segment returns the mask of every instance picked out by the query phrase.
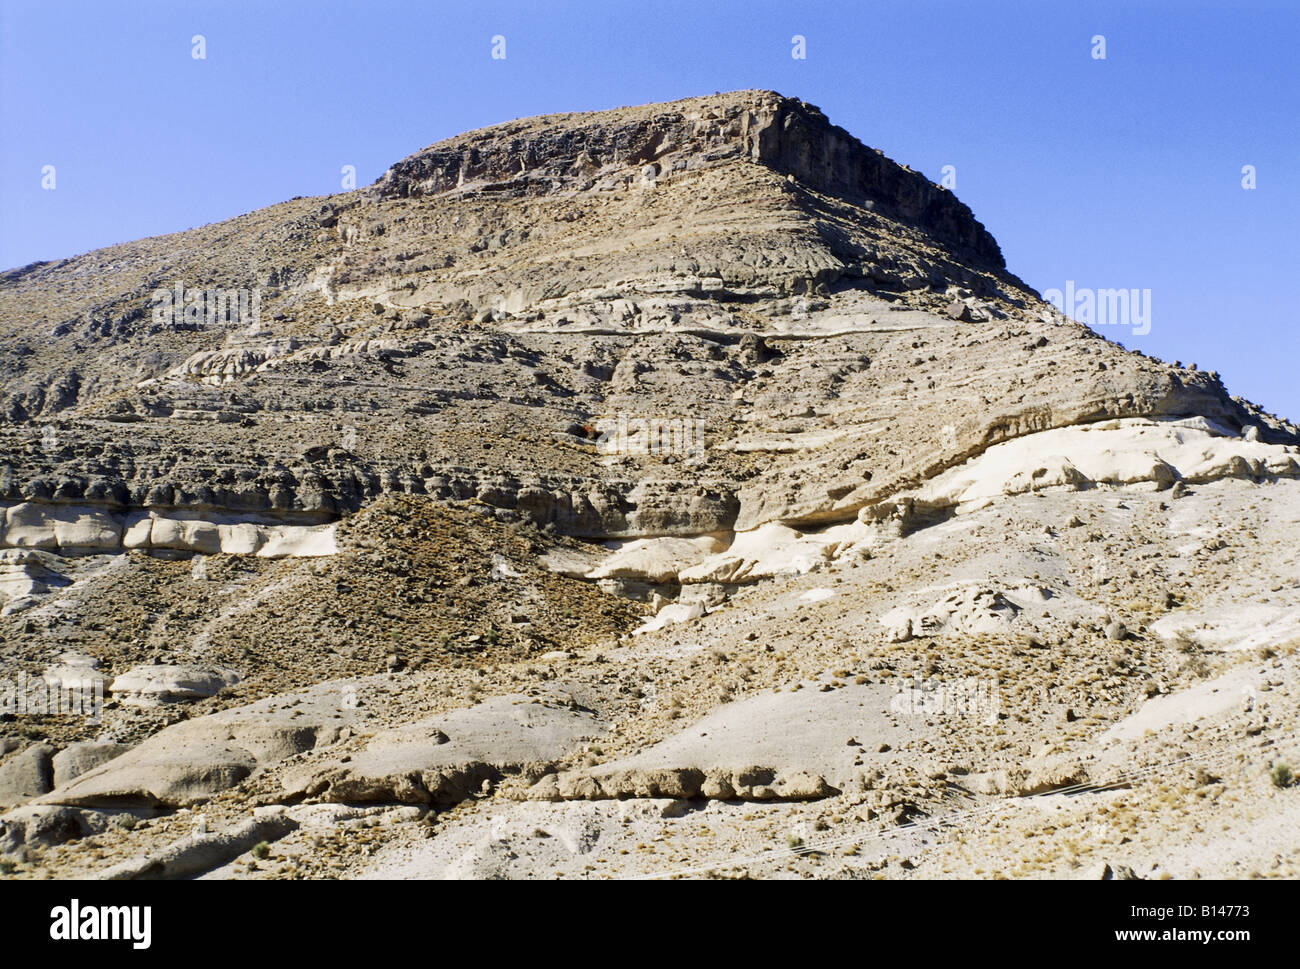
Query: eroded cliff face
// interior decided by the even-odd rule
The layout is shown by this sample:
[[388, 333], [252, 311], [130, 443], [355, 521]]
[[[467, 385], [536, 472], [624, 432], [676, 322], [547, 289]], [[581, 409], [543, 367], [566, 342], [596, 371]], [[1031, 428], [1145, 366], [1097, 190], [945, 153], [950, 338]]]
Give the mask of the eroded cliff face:
[[541, 194], [607, 188], [611, 174], [632, 169], [645, 182], [747, 159], [813, 188], [879, 210], [930, 233], [939, 243], [997, 269], [1005, 265], [995, 240], [952, 193], [865, 145], [808, 103], [769, 92], [748, 92], [712, 100], [698, 98], [647, 108], [551, 116], [504, 124], [440, 142], [395, 164], [373, 187], [380, 199], [432, 196], [460, 189]]
[[[9, 272], [0, 281], [6, 400], [0, 432], [0, 500], [16, 507], [94, 506], [115, 517], [136, 514], [336, 518], [390, 493], [472, 502], [582, 538], [686, 536], [750, 530], [774, 521], [805, 528], [837, 523], [1015, 437], [1105, 419], [1201, 415], [1270, 446], [1295, 445], [1295, 429], [1228, 395], [1215, 375], [1132, 354], [1057, 316], [1004, 268], [996, 242], [956, 197], [833, 125], [811, 104], [753, 90], [636, 108], [518, 120], [445, 140], [400, 161], [369, 188], [327, 199], [295, 200], [221, 224]], [[179, 283], [184, 293], [256, 291], [257, 319], [232, 321], [198, 311], [159, 321], [154, 293]]]

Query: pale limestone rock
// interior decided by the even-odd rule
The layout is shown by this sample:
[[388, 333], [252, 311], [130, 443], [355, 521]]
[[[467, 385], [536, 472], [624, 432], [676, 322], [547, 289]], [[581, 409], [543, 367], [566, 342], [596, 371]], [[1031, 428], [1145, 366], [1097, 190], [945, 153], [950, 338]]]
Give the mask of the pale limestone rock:
[[52, 760], [53, 772], [53, 785], [57, 787], [65, 785], [75, 778], [119, 756], [130, 749], [129, 745], [105, 741], [100, 743], [92, 741], [72, 744], [55, 755]]
[[185, 520], [159, 517], [153, 520], [150, 536], [150, 547], [214, 554], [221, 550], [220, 530], [216, 524], [200, 520]]
[[0, 808], [16, 807], [50, 791], [53, 785], [53, 770], [51, 761], [55, 750], [47, 744], [34, 744], [9, 755], [0, 761]]
[[549, 765], [581, 742], [604, 733], [605, 725], [590, 713], [521, 696], [499, 696], [477, 706], [376, 734], [361, 751], [347, 760], [306, 766], [286, 773], [283, 786], [290, 795], [304, 794], [334, 801], [451, 804], [469, 797], [506, 774], [542, 774]]
[[215, 695], [223, 689], [238, 682], [240, 678], [234, 671], [201, 668], [181, 665], [148, 665], [134, 668], [116, 677], [109, 688], [115, 699], [131, 705], [150, 706], [201, 699]]

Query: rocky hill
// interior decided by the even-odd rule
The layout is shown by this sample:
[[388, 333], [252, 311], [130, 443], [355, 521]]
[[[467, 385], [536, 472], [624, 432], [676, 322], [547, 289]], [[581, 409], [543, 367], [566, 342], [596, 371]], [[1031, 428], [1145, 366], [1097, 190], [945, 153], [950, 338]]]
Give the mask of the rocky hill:
[[[814, 106], [767, 91], [746, 91], [633, 108], [517, 120], [436, 143], [396, 163], [375, 184], [342, 195], [289, 201], [226, 222], [0, 273], [0, 657], [7, 683], [99, 683], [103, 717], [0, 713], [0, 846], [11, 874], [619, 876], [635, 874], [866, 876], [1293, 873], [1300, 858], [1271, 835], [1297, 819], [1295, 791], [1269, 778], [1276, 759], [1295, 758], [1295, 647], [1300, 637], [1300, 428], [1226, 392], [1216, 373], [1131, 352], [1062, 316], [1007, 270], [994, 237], [953, 194], [835, 126]], [[274, 863], [242, 854], [266, 840]]]

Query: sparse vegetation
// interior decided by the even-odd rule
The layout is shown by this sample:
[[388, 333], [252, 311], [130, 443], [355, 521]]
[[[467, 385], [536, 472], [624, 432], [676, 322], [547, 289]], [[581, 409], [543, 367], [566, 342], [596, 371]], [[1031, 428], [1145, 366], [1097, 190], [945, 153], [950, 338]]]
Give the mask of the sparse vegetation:
[[[985, 237], [963, 206], [928, 227], [964, 229], [956, 249], [888, 203], [895, 177], [928, 197], [928, 185], [846, 140], [799, 145], [820, 120], [775, 139], [832, 178], [812, 195], [754, 159], [769, 115], [734, 100], [679, 123], [646, 107], [577, 139], [594, 157], [547, 156], [572, 122], [517, 122], [508, 148], [491, 130], [396, 173], [415, 193], [276, 205], [229, 224], [0, 276], [0, 301], [35, 350], [11, 346], [1, 441], [9, 498], [112, 499], [107, 543], [137, 515], [199, 502], [194, 521], [140, 532], [196, 544], [227, 504], [332, 521], [334, 549], [306, 558], [152, 549], [103, 555], [108, 569], [37, 547], [16, 552], [69, 574], [0, 621], [0, 661], [36, 675], [64, 648], [92, 653], [113, 680], [137, 663], [212, 662], [242, 677], [222, 695], [151, 710], [114, 697], [103, 727], [52, 717], [0, 725], [3, 757], [31, 757], [49, 785], [55, 755], [77, 740], [159, 741], [167, 757], [114, 754], [76, 783], [131, 795], [202, 787], [204, 822], [166, 800], [143, 821], [60, 808], [53, 820], [96, 830], [17, 855], [23, 872], [87, 874], [207, 828], [246, 822], [250, 805], [308, 804], [321, 815], [286, 835], [260, 825], [231, 872], [347, 878], [393, 862], [379, 847], [416, 829], [467, 875], [640, 874], [765, 849], [779, 861], [733, 869], [756, 877], [863, 853], [845, 872], [911, 877], [1070, 874], [1104, 849], [1181, 865], [1218, 831], [1290, 802], [1295, 781], [1280, 757], [1296, 727], [1294, 644], [1237, 651], [1218, 622], [1300, 605], [1292, 574], [1298, 482], [1217, 480], [1216, 459], [1246, 443], [1196, 428], [1200, 412], [1259, 416], [1192, 371], [1176, 375], [1070, 323], [1044, 321], [1045, 304], [996, 266], [968, 259]], [[271, 273], [264, 326], [252, 333], [149, 332], [113, 317], [173, 270], [218, 280], [251, 264]], [[699, 411], [711, 445], [699, 462], [574, 446], [612, 412]], [[1145, 491], [1144, 441], [1169, 441], [1168, 414], [1186, 414], [1176, 433], [1208, 482], [1191, 493]], [[942, 817], [1078, 782], [1093, 787], [1051, 809], [978, 814], [959, 835]], [[669, 167], [632, 195], [620, 165], [643, 148]], [[917, 818], [907, 858], [883, 863], [879, 834]], [[466, 190], [422, 196], [451, 158]], [[1262, 419], [1252, 456], [1295, 432]], [[413, 284], [452, 303], [394, 308]], [[886, 204], [865, 209], [835, 185], [856, 184]], [[244, 709], [159, 738], [171, 723]], [[714, 271], [741, 284], [735, 297], [718, 295]], [[1249, 673], [1259, 692], [1241, 700], [1236, 677]], [[509, 156], [495, 189], [477, 181]], [[491, 853], [473, 849], [499, 816]], [[1271, 847], [1234, 871], [1272, 864]], [[1252, 743], [1236, 762], [1210, 755]], [[1294, 856], [1265, 874], [1295, 875]], [[57, 387], [75, 362], [78, 386]]]

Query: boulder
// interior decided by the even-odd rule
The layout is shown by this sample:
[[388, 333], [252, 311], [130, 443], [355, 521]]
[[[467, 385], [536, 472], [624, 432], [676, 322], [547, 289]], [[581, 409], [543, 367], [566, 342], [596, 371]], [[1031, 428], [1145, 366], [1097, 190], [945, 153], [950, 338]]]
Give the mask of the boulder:
[[36, 744], [11, 754], [0, 764], [0, 806], [5, 808], [18, 806], [50, 791], [53, 786], [53, 775], [52, 758], [54, 754], [53, 748], [45, 744]]
[[228, 670], [209, 669], [185, 665], [149, 665], [134, 668], [114, 679], [109, 689], [115, 699], [127, 704], [139, 706], [156, 706], [168, 703], [189, 701], [211, 697], [240, 680], [238, 674]]
[[41, 798], [41, 803], [89, 807], [181, 807], [202, 802], [242, 781], [258, 768], [274, 764], [290, 756], [336, 743], [342, 731], [366, 715], [355, 707], [349, 683], [328, 683], [293, 696], [297, 703], [280, 696], [176, 724], [157, 733], [135, 747], [84, 771]]
[[45, 847], [77, 840], [89, 834], [100, 832], [107, 827], [107, 817], [97, 812], [87, 812], [59, 805], [27, 805], [11, 810], [0, 817], [0, 854], [20, 854], [25, 847]]
[[53, 770], [53, 786], [58, 787], [68, 783], [75, 778], [130, 750], [130, 745], [104, 741], [92, 741], [72, 744], [55, 755], [52, 760]]
[[564, 704], [507, 694], [477, 705], [376, 734], [359, 753], [323, 764], [312, 764], [286, 772], [283, 783], [288, 794], [344, 802], [392, 802], [412, 804], [452, 804], [477, 794], [485, 782], [491, 784], [506, 775], [540, 776], [579, 743], [604, 733], [606, 726], [591, 713]]
[[90, 693], [97, 689], [102, 692], [106, 687], [107, 677], [99, 671], [100, 661], [96, 658], [73, 652], [65, 652], [58, 657], [55, 663], [43, 672], [42, 677], [48, 684], [66, 691], [78, 691]]

